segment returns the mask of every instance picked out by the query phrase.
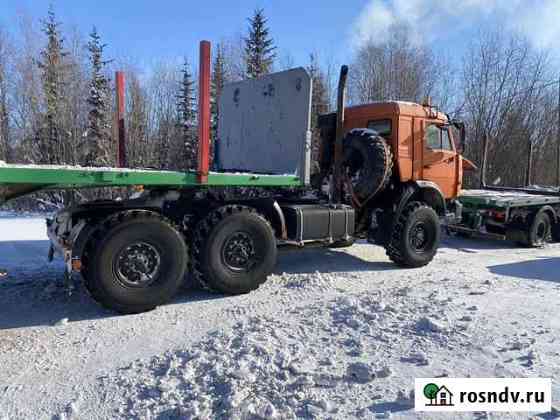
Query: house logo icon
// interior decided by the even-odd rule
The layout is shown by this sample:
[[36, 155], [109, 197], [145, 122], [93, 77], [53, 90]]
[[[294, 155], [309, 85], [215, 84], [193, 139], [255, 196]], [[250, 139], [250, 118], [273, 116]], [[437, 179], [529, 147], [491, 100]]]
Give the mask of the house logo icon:
[[423, 392], [424, 396], [430, 401], [425, 406], [436, 407], [447, 407], [454, 406], [452, 399], [453, 395], [449, 389], [445, 386], [439, 386], [434, 383], [429, 383], [424, 387]]

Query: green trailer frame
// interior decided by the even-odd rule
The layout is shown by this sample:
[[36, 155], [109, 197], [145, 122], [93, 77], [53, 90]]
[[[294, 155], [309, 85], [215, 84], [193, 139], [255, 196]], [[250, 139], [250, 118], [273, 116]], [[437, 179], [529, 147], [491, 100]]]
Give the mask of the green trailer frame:
[[540, 195], [536, 190], [534, 194], [513, 191], [475, 190], [466, 190], [459, 198], [465, 212], [472, 212], [480, 210], [498, 210], [503, 211], [508, 209], [517, 207], [538, 206], [560, 204], [560, 196]]
[[560, 196], [556, 194], [538, 191], [494, 189], [486, 190], [465, 190], [458, 199], [462, 206], [462, 220], [458, 223], [452, 223], [448, 225], [450, 231], [481, 237], [486, 237], [503, 240], [508, 239], [517, 240], [519, 231], [528, 231], [529, 225], [522, 226], [518, 223], [512, 234], [490, 232], [481, 230], [484, 225], [488, 230], [488, 224], [497, 224], [492, 221], [494, 215], [500, 214], [504, 222], [510, 223], [513, 216], [520, 211], [529, 214], [547, 209], [557, 214], [556, 210], [560, 205]]
[[12, 199], [34, 192], [48, 190], [113, 187], [140, 186], [155, 188], [160, 187], [170, 188], [209, 187], [303, 187], [304, 183], [297, 175], [272, 175], [241, 173], [209, 173], [207, 182], [201, 184], [197, 172], [182, 172], [110, 168], [94, 168], [40, 165], [5, 165], [0, 165], [0, 204]]

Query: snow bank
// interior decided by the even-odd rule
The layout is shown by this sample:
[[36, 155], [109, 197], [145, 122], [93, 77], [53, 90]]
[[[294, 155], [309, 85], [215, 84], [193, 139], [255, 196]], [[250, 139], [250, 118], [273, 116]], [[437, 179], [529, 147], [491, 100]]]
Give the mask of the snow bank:
[[[16, 219], [14, 217], [10, 217], [9, 213], [0, 213], [0, 242], [8, 241], [12, 242], [21, 241], [48, 241], [45, 217], [34, 216], [30, 216], [26, 218]], [[0, 255], [0, 260], [3, 260], [4, 255]]]
[[[513, 249], [502, 244], [446, 237], [436, 259], [429, 266], [415, 270], [400, 270], [388, 263], [383, 249], [361, 242], [346, 250], [314, 250], [282, 254], [278, 268], [291, 273], [275, 274], [253, 294], [215, 299], [204, 293], [179, 297], [176, 302], [145, 314], [119, 317], [96, 306], [81, 287], [70, 297], [62, 284], [63, 262], [58, 259], [53, 267], [45, 262], [48, 248], [43, 220], [0, 220], [0, 266], [10, 274], [0, 282], [0, 304], [4, 329], [0, 331], [0, 386], [0, 418], [186, 418], [197, 412], [200, 419], [255, 417], [270, 418], [416, 418], [410, 395], [415, 377], [551, 377], [558, 384], [558, 339], [560, 332], [557, 313], [559, 244], [540, 249]], [[553, 387], [553, 400], [560, 400], [559, 387]], [[468, 413], [454, 417], [472, 418]]]
[[[378, 295], [370, 294], [366, 296], [344, 296], [336, 298], [327, 304], [316, 304], [288, 311], [283, 317], [250, 317], [226, 331], [216, 330], [205, 340], [188, 350], [171, 352], [147, 361], [135, 362], [115, 375], [102, 378], [99, 387], [116, 399], [115, 417], [157, 418], [164, 414], [173, 418], [278, 418], [325, 417], [348, 418], [372, 414], [371, 402], [383, 398], [408, 410], [412, 405], [411, 389], [396, 389], [391, 382], [395, 368], [389, 363], [428, 365], [429, 360], [421, 348], [427, 346], [440, 347], [462, 337], [452, 333], [449, 327], [434, 328], [435, 323], [431, 321], [419, 331], [417, 326], [426, 324], [426, 317], [417, 319], [409, 298], [401, 296], [387, 303], [380, 302]], [[421, 336], [423, 344], [412, 355], [399, 343]], [[325, 280], [316, 273], [310, 281], [319, 287], [325, 287]], [[292, 276], [284, 287], [294, 289], [297, 276]], [[393, 355], [388, 354], [388, 342]]]

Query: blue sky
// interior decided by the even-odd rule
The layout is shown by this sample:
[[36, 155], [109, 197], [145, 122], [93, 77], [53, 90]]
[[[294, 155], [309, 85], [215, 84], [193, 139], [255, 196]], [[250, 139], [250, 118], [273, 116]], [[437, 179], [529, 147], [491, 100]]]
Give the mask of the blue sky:
[[[234, 36], [245, 31], [247, 18], [256, 7], [264, 7], [273, 35], [280, 49], [279, 56], [289, 51], [296, 64], [305, 63], [310, 52], [316, 50], [324, 51], [324, 55], [333, 56], [342, 59], [347, 56], [347, 23], [355, 20], [368, 0], [347, 0], [343, 3], [323, 1], [269, 0], [209, 0], [205, 1], [177, 0], [53, 0], [58, 18], [67, 26], [75, 24], [86, 34], [94, 23], [110, 47], [109, 54], [133, 56], [145, 61], [162, 57], [194, 56], [199, 40], [207, 38], [213, 41]], [[8, 26], [14, 24], [14, 18], [20, 10], [37, 18], [45, 15], [51, 2], [47, 0], [1, 0], [0, 5], [0, 21]]]
[[16, 16], [22, 12], [37, 18], [44, 16], [50, 3], [54, 4], [57, 15], [67, 28], [75, 24], [86, 34], [95, 23], [109, 48], [109, 57], [127, 56], [146, 64], [162, 58], [178, 58], [186, 55], [194, 61], [199, 40], [206, 38], [215, 41], [245, 32], [247, 18], [256, 7], [263, 7], [269, 19], [270, 28], [279, 48], [280, 59], [288, 52], [296, 65], [306, 64], [310, 52], [319, 51], [323, 62], [329, 61], [336, 65], [350, 60], [352, 50], [370, 36], [382, 40], [387, 26], [396, 21], [406, 21], [414, 28], [418, 42], [429, 43], [435, 48], [459, 56], [476, 30], [481, 27], [494, 26], [526, 34], [539, 47], [554, 47], [560, 37], [560, 0], [317, 0], [209, 0], [205, 1], [169, 0], [0, 0], [0, 22], [9, 27], [16, 23]]

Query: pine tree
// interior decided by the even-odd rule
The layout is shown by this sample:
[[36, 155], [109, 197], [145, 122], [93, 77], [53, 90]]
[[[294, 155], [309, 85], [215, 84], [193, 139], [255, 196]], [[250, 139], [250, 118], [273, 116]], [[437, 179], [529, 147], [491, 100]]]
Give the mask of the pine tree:
[[329, 112], [329, 101], [325, 75], [320, 68], [316, 54], [311, 53], [310, 56], [310, 61], [307, 70], [312, 79], [313, 86], [312, 91], [311, 127], [312, 129], [312, 161], [317, 163], [319, 156], [320, 133], [317, 127], [318, 116]]
[[211, 119], [212, 123], [211, 132], [212, 141], [211, 146], [211, 168], [218, 160], [217, 151], [218, 135], [219, 113], [218, 101], [225, 85], [229, 78], [228, 72], [226, 66], [226, 62], [225, 51], [223, 46], [220, 42], [217, 46], [216, 53], [214, 58], [212, 78], [211, 89]]
[[87, 102], [89, 109], [85, 152], [83, 163], [87, 166], [107, 166], [111, 164], [111, 136], [110, 119], [109, 115], [111, 107], [109, 103], [110, 94], [109, 91], [109, 81], [104, 73], [104, 68], [109, 62], [103, 60], [103, 54], [106, 44], [101, 44], [101, 39], [95, 26], [90, 35], [90, 39], [87, 45], [91, 67], [91, 79], [89, 85], [89, 95]]
[[249, 19], [249, 32], [248, 37], [244, 39], [245, 43], [245, 52], [246, 78], [251, 79], [258, 78], [271, 72], [275, 57], [275, 50], [274, 41], [269, 35], [269, 31], [263, 9], [257, 9], [254, 13], [253, 17]]
[[38, 144], [38, 162], [52, 164], [61, 163], [64, 156], [63, 131], [61, 127], [61, 105], [63, 101], [64, 88], [63, 84], [64, 62], [65, 53], [63, 47], [63, 40], [59, 28], [60, 24], [56, 19], [52, 6], [48, 13], [47, 19], [43, 21], [42, 31], [47, 37], [47, 46], [40, 53], [41, 59], [38, 63], [41, 73], [42, 84], [45, 103], [42, 126], [40, 132], [36, 134], [36, 140]]
[[177, 152], [183, 158], [179, 160], [179, 169], [188, 170], [193, 170], [197, 168], [198, 139], [196, 130], [195, 90], [189, 63], [186, 59], [182, 69], [182, 79], [180, 85], [178, 99], [178, 123], [180, 130], [180, 139]]

